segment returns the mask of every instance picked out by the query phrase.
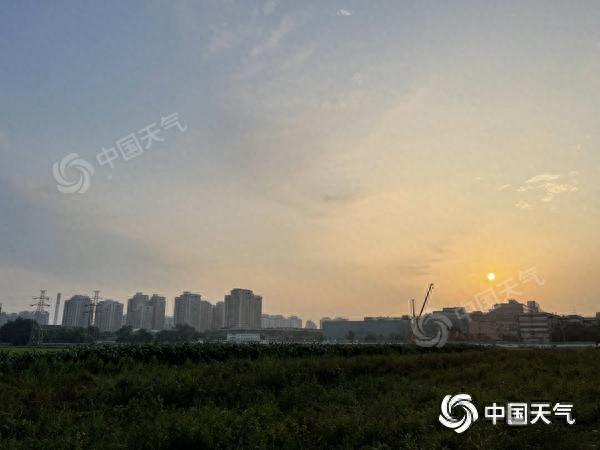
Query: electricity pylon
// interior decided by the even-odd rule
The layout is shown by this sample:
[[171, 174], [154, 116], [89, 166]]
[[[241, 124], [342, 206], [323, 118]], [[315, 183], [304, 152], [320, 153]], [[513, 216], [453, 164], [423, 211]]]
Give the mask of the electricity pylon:
[[91, 303], [89, 307], [88, 324], [89, 328], [90, 327], [94, 324], [94, 319], [97, 305], [99, 300], [101, 299], [99, 290], [93, 290], [94, 294], [91, 300]]
[[43, 341], [43, 329], [41, 324], [43, 315], [45, 308], [50, 306], [50, 304], [45, 302], [51, 300], [46, 294], [46, 290], [41, 290], [39, 297], [33, 297], [33, 300], [37, 300], [37, 302], [30, 305], [36, 307], [34, 315], [34, 323], [32, 326], [29, 344], [32, 345], [40, 345]]

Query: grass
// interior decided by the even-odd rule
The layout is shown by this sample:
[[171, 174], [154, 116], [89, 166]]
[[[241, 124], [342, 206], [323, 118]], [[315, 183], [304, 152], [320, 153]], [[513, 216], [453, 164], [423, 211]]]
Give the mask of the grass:
[[[90, 354], [78, 359], [61, 359], [43, 354], [18, 369], [7, 363], [0, 370], [0, 447], [5, 448], [350, 448], [378, 449], [387, 448], [598, 448], [600, 437], [600, 352], [594, 349], [578, 350], [477, 349], [461, 351], [411, 352], [370, 349], [347, 356], [327, 353], [317, 356], [286, 356], [267, 351], [248, 357], [236, 356], [203, 362], [192, 358], [177, 364], [162, 362], [160, 357], [149, 357], [140, 352], [114, 359], [97, 358]], [[574, 403], [577, 422], [572, 428], [562, 423], [521, 427], [495, 426], [481, 419], [462, 435], [443, 428], [438, 421], [440, 403], [445, 394], [470, 393], [478, 407], [494, 402], [546, 400]]]
[[64, 347], [40, 346], [0, 346], [0, 352], [5, 352], [9, 353], [18, 354], [33, 352], [41, 353], [52, 352], [66, 349]]

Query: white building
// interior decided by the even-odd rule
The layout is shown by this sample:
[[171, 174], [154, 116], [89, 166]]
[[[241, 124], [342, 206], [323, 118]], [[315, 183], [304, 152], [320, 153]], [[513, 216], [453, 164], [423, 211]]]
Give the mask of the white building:
[[260, 342], [260, 334], [252, 333], [227, 333], [227, 342], [239, 343], [243, 343]]

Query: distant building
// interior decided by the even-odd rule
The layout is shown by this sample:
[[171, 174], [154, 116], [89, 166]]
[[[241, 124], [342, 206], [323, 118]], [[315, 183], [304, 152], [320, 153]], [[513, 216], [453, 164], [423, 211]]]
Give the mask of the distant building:
[[519, 324], [521, 340], [525, 343], [546, 343], [550, 342], [551, 334], [551, 321], [552, 315], [547, 313], [534, 311], [536, 312], [528, 312], [519, 316]]
[[221, 301], [215, 304], [213, 308], [213, 317], [212, 330], [218, 330], [225, 327], [225, 302]]
[[261, 324], [262, 328], [302, 328], [302, 321], [299, 317], [295, 316], [285, 317], [282, 315], [274, 315], [262, 314], [261, 319]]
[[453, 329], [459, 331], [465, 335], [468, 331], [468, 322], [469, 318], [465, 308], [463, 307], [445, 307], [440, 311], [434, 311], [433, 314], [436, 315], [441, 315], [447, 318], [451, 323]]
[[347, 321], [348, 319], [341, 317], [332, 318], [328, 317], [323, 317], [320, 321], [320, 329], [323, 329], [324, 323], [328, 321]]
[[166, 305], [166, 298], [155, 294], [151, 297], [138, 291], [133, 297], [128, 300], [127, 311], [126, 325], [130, 326], [135, 329], [160, 330], [164, 329], [164, 321]]
[[231, 329], [261, 329], [262, 297], [254, 294], [251, 290], [245, 289], [233, 289], [230, 294], [225, 296], [225, 327]]
[[62, 326], [73, 327], [82, 327], [86, 328], [90, 325], [91, 301], [90, 297], [83, 295], [74, 295], [64, 303]]
[[179, 296], [175, 298], [174, 319], [175, 326], [188, 325], [198, 330], [200, 326], [199, 322], [200, 316], [200, 311], [201, 295], [185, 291]]
[[495, 323], [497, 336], [501, 340], [519, 340], [519, 316], [525, 312], [525, 306], [512, 298], [506, 303], [502, 303], [494, 305], [493, 309], [489, 311], [488, 316], [491, 321]]
[[469, 318], [467, 331], [470, 339], [481, 341], [496, 340], [498, 339], [496, 324], [485, 314], [480, 311], [475, 311], [469, 314]]
[[305, 325], [305, 329], [317, 329], [316, 323], [311, 320], [307, 320]]
[[240, 343], [245, 343], [260, 342], [261, 338], [260, 334], [256, 333], [228, 333], [226, 338], [227, 342]]
[[322, 332], [324, 337], [329, 340], [343, 340], [352, 338], [361, 339], [369, 337], [386, 338], [390, 338], [402, 340], [408, 340], [411, 335], [410, 319], [407, 317], [398, 318], [392, 317], [365, 317], [363, 321], [358, 321], [343, 319], [334, 319], [322, 320]]
[[127, 314], [126, 325], [131, 327], [134, 329], [150, 329], [152, 320], [152, 312], [149, 305], [149, 296], [138, 291], [133, 297], [128, 300], [127, 305]]
[[166, 302], [166, 298], [157, 294], [153, 294], [149, 301], [152, 312], [151, 330], [161, 330], [165, 329], [165, 320]]
[[121, 328], [123, 320], [123, 312], [124, 306], [122, 303], [112, 300], [107, 299], [99, 302], [96, 307], [95, 321], [95, 325], [99, 330], [101, 332], [115, 332]]
[[201, 300], [200, 303], [199, 313], [199, 317], [197, 331], [202, 332], [212, 329], [213, 325], [213, 310], [214, 306], [209, 302], [205, 300]]

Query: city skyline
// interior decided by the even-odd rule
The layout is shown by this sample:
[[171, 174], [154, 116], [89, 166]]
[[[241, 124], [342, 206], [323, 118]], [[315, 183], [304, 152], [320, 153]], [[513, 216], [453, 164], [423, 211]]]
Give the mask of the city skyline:
[[[127, 299], [138, 287], [167, 296], [170, 309], [182, 286], [216, 300], [235, 284], [257, 288], [273, 312], [309, 318], [408, 314], [408, 300], [420, 297], [427, 282], [437, 283], [432, 302], [438, 308], [471, 302], [479, 294], [512, 279], [523, 299], [539, 299], [549, 311], [593, 315], [600, 302], [595, 270], [600, 264], [600, 132], [598, 124], [600, 51], [600, 3], [516, 2], [469, 4], [468, 8], [448, 4], [342, 1], [319, 4], [282, 2], [104, 2], [85, 6], [61, 2], [9, 2], [0, 17], [0, 212], [0, 300], [6, 310], [21, 310], [38, 286], [68, 295], [103, 287], [106, 298]], [[545, 283], [521, 282], [519, 274], [534, 267]], [[86, 182], [79, 193], [65, 193], [61, 181], [77, 183], [80, 175]], [[124, 152], [121, 145], [137, 141], [146, 147], [138, 154]], [[115, 161], [97, 158], [112, 149], [119, 157]], [[146, 141], [150, 129], [157, 130], [158, 140]]]
[[[112, 297], [100, 297], [98, 302], [117, 303], [123, 306], [123, 317], [127, 318], [129, 305], [139, 297], [144, 301], [149, 304], [155, 299], [163, 302], [162, 311], [163, 316], [173, 318], [177, 323], [176, 314], [177, 299], [188, 297], [192, 297], [201, 303], [209, 304], [212, 308], [220, 306], [224, 307], [228, 297], [235, 291], [246, 291], [254, 294], [252, 290], [241, 288], [233, 288], [229, 294], [224, 294], [221, 299], [210, 299], [194, 291], [180, 291], [172, 299], [153, 292], [151, 296], [140, 291], [125, 296], [125, 300]], [[526, 303], [531, 301], [543, 304], [538, 298], [522, 298], [518, 296], [490, 297], [486, 295], [490, 292], [487, 290], [480, 293], [481, 297], [464, 302], [429, 302], [423, 313], [430, 313], [437, 308], [464, 308], [466, 312], [487, 312], [492, 311], [495, 305], [511, 301]], [[280, 317], [288, 320], [295, 318], [304, 321], [317, 322], [324, 319], [346, 319], [355, 320], [367, 317], [395, 317], [410, 316], [411, 312], [410, 302], [407, 302], [406, 311], [391, 314], [383, 313], [368, 314], [364, 313], [351, 316], [338, 313], [316, 317], [298, 317], [297, 313], [286, 311], [263, 311], [261, 316], [268, 316], [272, 318]], [[78, 298], [92, 300], [92, 295], [80, 294], [65, 295], [64, 293], [56, 293], [54, 297], [49, 298], [50, 303], [44, 312], [47, 316], [58, 314], [56, 310], [56, 295], [61, 295], [63, 308], [59, 310], [62, 323], [65, 314], [64, 305], [71, 300]], [[586, 312], [553, 310], [543, 309], [544, 312], [561, 315], [568, 315], [572, 314], [584, 316], [595, 316], [599, 311]], [[27, 304], [28, 308], [6, 309], [0, 301], [0, 311], [11, 314], [21, 313], [34, 314], [31, 304]], [[135, 319], [128, 318], [127, 325], [131, 325], [130, 321], [144, 322], [141, 316]], [[154, 324], [153, 312], [150, 312], [150, 318], [146, 320]], [[85, 311], [87, 321], [88, 314], [89, 305]], [[139, 327], [135, 326], [132, 328], [146, 328], [150, 329], [153, 327]], [[419, 301], [417, 297], [417, 310], [419, 307]], [[228, 320], [223, 317], [223, 324]], [[262, 301], [262, 296], [257, 296]], [[100, 293], [102, 291], [91, 291]], [[137, 312], [142, 315], [146, 313]]]

